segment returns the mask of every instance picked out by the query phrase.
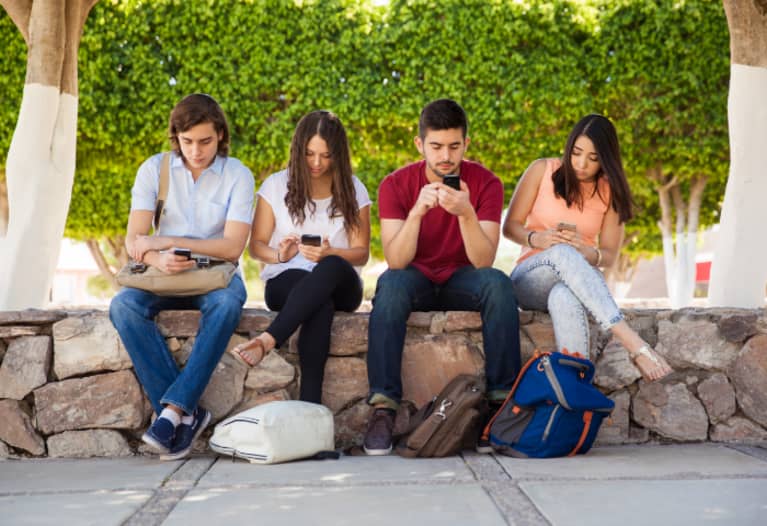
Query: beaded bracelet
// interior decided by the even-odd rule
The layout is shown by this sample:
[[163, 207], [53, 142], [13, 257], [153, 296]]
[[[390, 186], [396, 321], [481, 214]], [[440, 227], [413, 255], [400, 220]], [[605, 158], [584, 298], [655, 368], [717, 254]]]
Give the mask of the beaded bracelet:
[[534, 248], [531, 243], [531, 239], [533, 234], [537, 232], [531, 230], [528, 234], [527, 237], [527, 244], [529, 248]]

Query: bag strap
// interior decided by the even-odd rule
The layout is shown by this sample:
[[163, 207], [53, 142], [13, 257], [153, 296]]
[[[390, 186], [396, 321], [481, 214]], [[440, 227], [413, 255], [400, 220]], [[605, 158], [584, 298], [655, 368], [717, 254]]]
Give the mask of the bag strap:
[[404, 442], [403, 446], [397, 450], [402, 457], [412, 458], [417, 456], [419, 452], [432, 437], [441, 426], [445, 419], [444, 413], [439, 413], [435, 412], [430, 415]]
[[167, 198], [169, 184], [170, 152], [165, 152], [161, 160], [159, 180], [159, 186], [158, 193], [153, 221], [155, 233], [159, 232], [160, 221], [165, 202]]

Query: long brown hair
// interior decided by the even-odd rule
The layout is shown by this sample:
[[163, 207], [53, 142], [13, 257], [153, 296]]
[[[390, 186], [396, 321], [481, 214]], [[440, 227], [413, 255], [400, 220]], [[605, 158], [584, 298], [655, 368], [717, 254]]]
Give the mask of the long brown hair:
[[222, 136], [218, 143], [217, 155], [224, 157], [229, 154], [230, 134], [225, 113], [217, 101], [207, 94], [196, 93], [187, 96], [177, 103], [171, 112], [169, 119], [168, 133], [173, 151], [183, 158], [178, 139], [178, 134], [185, 132], [197, 125], [209, 122], [213, 124], [216, 133]]
[[318, 110], [305, 115], [299, 122], [292, 138], [288, 168], [288, 182], [285, 202], [292, 219], [302, 225], [306, 217], [307, 204], [311, 215], [316, 212], [316, 204], [311, 197], [311, 175], [306, 156], [308, 142], [316, 135], [325, 140], [330, 153], [332, 162], [329, 168], [332, 174], [331, 203], [328, 211], [331, 217], [343, 216], [345, 231], [350, 232], [359, 227], [360, 221], [358, 214], [359, 210], [353, 181], [349, 147], [346, 132], [339, 118], [330, 111]]
[[569, 207], [575, 204], [582, 210], [584, 197], [581, 193], [581, 186], [572, 164], [572, 153], [576, 140], [581, 136], [586, 136], [591, 140], [596, 150], [601, 169], [596, 175], [593, 195], [598, 195], [604, 202], [604, 198], [599, 191], [599, 180], [604, 176], [609, 184], [611, 200], [610, 205], [618, 213], [620, 222], [624, 223], [633, 217], [633, 200], [622, 163], [616, 129], [609, 119], [601, 115], [595, 114], [590, 114], [579, 121], [572, 130], [567, 140], [561, 166], [552, 176], [555, 194], [564, 199]]

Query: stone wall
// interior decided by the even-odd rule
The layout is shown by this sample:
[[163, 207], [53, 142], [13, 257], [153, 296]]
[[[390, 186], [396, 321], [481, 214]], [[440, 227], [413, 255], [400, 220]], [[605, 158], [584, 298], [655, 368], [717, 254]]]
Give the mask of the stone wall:
[[[597, 327], [592, 325], [592, 347], [597, 366], [596, 384], [617, 403], [611, 420], [603, 425], [597, 441], [602, 444], [678, 441], [758, 442], [767, 440], [767, 314], [764, 310], [688, 309], [677, 311], [625, 310], [628, 322], [669, 361], [675, 372], [659, 383], [646, 384], [629, 360], [625, 349]], [[0, 456], [119, 456], [146, 452], [139, 438], [153, 413], [133, 373], [129, 357], [104, 311], [28, 311], [0, 313]], [[456, 374], [483, 372], [482, 336], [479, 314], [467, 312], [414, 313], [410, 318], [403, 362], [404, 400], [397, 424], [405, 422], [408, 410], [422, 405]], [[335, 318], [322, 400], [335, 414], [337, 445], [346, 446], [360, 442], [370, 408], [364, 402], [368, 389], [365, 357], [367, 345], [367, 313], [340, 314]], [[296, 398], [298, 390], [298, 360], [295, 335], [281, 350], [270, 354], [253, 370], [226, 353], [218, 365], [200, 403], [212, 412], [214, 421], [267, 401]], [[200, 314], [190, 311], [168, 311], [158, 315], [158, 324], [176, 361], [182, 366], [189, 356]], [[552, 350], [554, 343], [550, 319], [546, 314], [524, 312], [520, 314], [523, 361], [537, 349]], [[246, 308], [230, 347], [265, 330], [274, 313]]]

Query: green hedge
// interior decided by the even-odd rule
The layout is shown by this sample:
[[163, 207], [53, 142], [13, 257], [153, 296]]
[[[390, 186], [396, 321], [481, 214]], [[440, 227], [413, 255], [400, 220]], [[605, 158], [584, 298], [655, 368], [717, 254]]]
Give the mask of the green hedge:
[[[101, 1], [94, 7], [85, 28], [80, 51], [80, 98], [77, 172], [66, 235], [77, 238], [100, 238], [124, 233], [135, 170], [144, 158], [166, 147], [167, 112], [185, 93], [209, 92], [223, 104], [233, 129], [232, 153], [252, 169], [258, 181], [286, 164], [290, 138], [297, 120], [308, 111], [323, 107], [337, 112], [348, 128], [356, 171], [374, 197], [379, 181], [391, 170], [418, 157], [412, 142], [421, 106], [437, 97], [454, 97], [469, 112], [471, 143], [469, 156], [486, 164], [503, 179], [508, 199], [524, 168], [537, 157], [559, 155], [569, 129], [583, 115], [596, 110], [616, 120], [635, 194], [643, 212], [631, 226], [643, 232], [637, 250], [659, 250], [657, 199], [653, 185], [642, 180], [648, 166], [657, 162], [684, 177], [704, 171], [713, 180], [702, 214], [703, 225], [715, 221], [727, 169], [726, 84], [729, 71], [727, 25], [720, 4], [708, 1], [579, 1], [520, 2], [509, 0], [465, 1], [394, 1], [378, 8], [362, 1], [207, 0]], [[7, 51], [0, 59], [0, 77], [5, 96], [0, 103], [0, 148], [7, 150], [19, 107], [25, 64], [24, 43], [6, 15], [0, 17], [0, 42]]]

